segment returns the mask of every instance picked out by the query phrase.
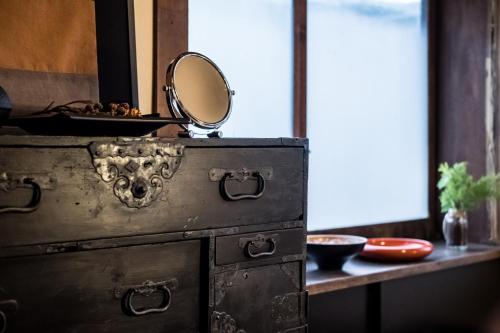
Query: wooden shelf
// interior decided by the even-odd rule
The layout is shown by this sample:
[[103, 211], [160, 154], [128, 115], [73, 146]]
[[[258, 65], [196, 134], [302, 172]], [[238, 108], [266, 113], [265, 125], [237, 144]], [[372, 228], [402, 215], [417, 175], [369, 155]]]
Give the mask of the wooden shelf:
[[435, 248], [433, 253], [423, 260], [411, 263], [380, 263], [368, 261], [357, 258], [352, 259], [345, 264], [342, 270], [334, 271], [327, 271], [319, 270], [314, 262], [308, 261], [306, 272], [306, 288], [309, 292], [309, 296], [322, 293], [375, 283], [427, 273], [487, 261], [498, 259], [500, 258], [500, 246], [485, 245], [479, 244], [470, 244], [467, 251], [459, 251], [447, 250], [443, 243], [435, 243]]

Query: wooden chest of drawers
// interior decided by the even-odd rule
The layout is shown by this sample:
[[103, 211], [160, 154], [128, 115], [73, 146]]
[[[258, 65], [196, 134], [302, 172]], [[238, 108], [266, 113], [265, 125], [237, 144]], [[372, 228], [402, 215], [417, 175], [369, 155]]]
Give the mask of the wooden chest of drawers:
[[307, 295], [304, 288], [307, 168], [307, 141], [294, 139], [152, 139], [0, 136], [0, 332], [194, 332], [306, 332]]

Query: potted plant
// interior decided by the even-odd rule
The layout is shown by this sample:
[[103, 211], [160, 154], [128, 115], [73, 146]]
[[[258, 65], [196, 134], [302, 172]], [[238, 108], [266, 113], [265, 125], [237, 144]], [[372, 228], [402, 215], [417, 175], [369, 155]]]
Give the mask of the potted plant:
[[439, 167], [440, 179], [437, 185], [438, 189], [441, 190], [440, 197], [441, 208], [442, 212], [446, 214], [443, 221], [443, 233], [447, 246], [454, 249], [465, 250], [467, 246], [467, 233], [468, 225], [467, 212], [473, 209], [482, 202], [489, 199], [500, 197], [500, 174], [484, 176], [476, 180], [467, 172], [467, 162], [460, 162], [449, 166], [448, 163], [442, 163]]

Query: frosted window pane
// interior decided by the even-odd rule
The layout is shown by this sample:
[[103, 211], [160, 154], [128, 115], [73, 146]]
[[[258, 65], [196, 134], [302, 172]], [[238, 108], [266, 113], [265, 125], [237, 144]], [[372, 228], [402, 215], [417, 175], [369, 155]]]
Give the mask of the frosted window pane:
[[292, 135], [292, 97], [293, 79], [292, 70], [293, 48], [292, 0], [189, 0], [189, 49], [206, 55], [218, 65], [226, 76], [232, 89], [236, 91], [233, 101], [233, 109], [230, 118], [221, 128], [225, 137], [272, 137]]
[[427, 123], [427, 31], [421, 1], [405, 0], [309, 0], [308, 5], [308, 133], [310, 140], [309, 205], [308, 221], [310, 230], [417, 219], [428, 217], [428, 146]]

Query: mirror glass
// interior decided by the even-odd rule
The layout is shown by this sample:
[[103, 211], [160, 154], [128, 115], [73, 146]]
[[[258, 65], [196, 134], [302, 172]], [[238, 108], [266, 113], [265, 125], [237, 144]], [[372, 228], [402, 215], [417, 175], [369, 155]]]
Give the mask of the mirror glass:
[[204, 56], [196, 53], [189, 53], [180, 57], [175, 64], [171, 84], [174, 91], [174, 96], [181, 112], [187, 115], [196, 125], [206, 128], [214, 128], [218, 127], [226, 120], [229, 115], [231, 106], [231, 92], [224, 76], [214, 63]]

